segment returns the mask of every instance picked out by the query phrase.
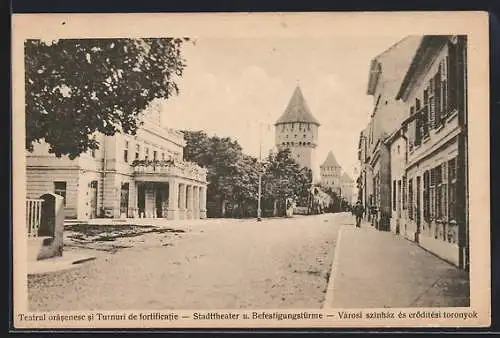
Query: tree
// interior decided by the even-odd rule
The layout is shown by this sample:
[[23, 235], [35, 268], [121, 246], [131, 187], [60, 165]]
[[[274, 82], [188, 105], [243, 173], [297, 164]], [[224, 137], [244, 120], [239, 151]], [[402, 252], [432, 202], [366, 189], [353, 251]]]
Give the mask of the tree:
[[306, 168], [300, 168], [300, 166], [292, 157], [289, 149], [279, 150], [276, 154], [271, 153], [266, 160], [266, 169], [263, 178], [263, 196], [266, 201], [273, 204], [273, 209], [278, 204], [283, 204], [286, 198], [294, 198], [299, 199], [307, 197], [312, 181], [312, 172]]
[[207, 168], [207, 179], [209, 182], [207, 190], [207, 201], [220, 203], [221, 213], [225, 214], [225, 206], [227, 202], [236, 202], [243, 203], [256, 198], [258, 177], [256, 164], [257, 160], [250, 156], [243, 154], [242, 149], [238, 142], [227, 137], [221, 137], [215, 136], [209, 137], [204, 131], [188, 131], [183, 131], [186, 141], [186, 146], [184, 149], [184, 156], [185, 160], [194, 162], [199, 165]]
[[26, 149], [32, 151], [34, 142], [45, 141], [50, 147], [50, 152], [58, 156], [67, 155], [72, 159], [90, 149], [96, 149], [100, 146], [92, 136], [96, 131], [110, 136], [118, 132], [128, 133], [134, 135], [140, 123], [139, 114], [155, 99], [168, 99], [171, 95], [178, 94], [179, 89], [174, 79], [181, 76], [186, 65], [181, 53], [181, 45], [190, 39], [156, 38], [137, 39], [112, 38], [108, 39], [61, 39], [51, 43], [38, 40], [25, 40], [26, 141]]

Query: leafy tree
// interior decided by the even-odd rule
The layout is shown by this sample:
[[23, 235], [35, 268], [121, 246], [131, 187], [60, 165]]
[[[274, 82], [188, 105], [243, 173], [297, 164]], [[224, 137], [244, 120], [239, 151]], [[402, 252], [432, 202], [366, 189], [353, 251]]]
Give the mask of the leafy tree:
[[49, 151], [57, 156], [66, 155], [73, 158], [90, 149], [97, 149], [99, 144], [91, 135], [95, 132], [100, 132], [106, 135], [113, 135], [117, 132], [135, 134], [139, 123], [139, 115], [153, 99], [167, 99], [172, 95], [178, 93], [179, 89], [174, 79], [182, 76], [186, 65], [181, 53], [182, 44], [190, 39], [156, 38], [135, 39], [121, 38], [107, 38], [105, 39], [62, 39], [50, 43], [39, 40], [25, 40], [26, 150], [33, 150], [33, 142], [44, 141], [50, 145]]
[[243, 202], [256, 199], [258, 176], [256, 164], [257, 160], [250, 156], [243, 154], [242, 149], [238, 142], [227, 137], [221, 137], [215, 136], [209, 137], [204, 131], [183, 131], [186, 141], [186, 146], [184, 150], [184, 158], [207, 168], [207, 179], [209, 183], [207, 190], [207, 201], [219, 201], [223, 210], [226, 202]]
[[276, 154], [271, 153], [266, 160], [266, 170], [263, 176], [264, 198], [268, 203], [279, 204], [283, 204], [286, 198], [294, 198], [299, 199], [307, 196], [312, 182], [312, 173], [309, 169], [303, 168], [290, 156], [291, 154], [289, 149], [279, 150]]

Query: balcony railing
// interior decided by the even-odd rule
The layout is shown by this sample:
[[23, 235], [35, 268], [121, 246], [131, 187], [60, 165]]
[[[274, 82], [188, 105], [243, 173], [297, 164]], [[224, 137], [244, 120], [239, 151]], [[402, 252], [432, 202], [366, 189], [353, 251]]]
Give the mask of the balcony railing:
[[147, 175], [149, 176], [154, 175], [179, 176], [201, 181], [206, 182], [207, 169], [201, 167], [192, 162], [182, 161], [167, 160], [165, 161], [134, 161], [132, 165], [135, 175]]

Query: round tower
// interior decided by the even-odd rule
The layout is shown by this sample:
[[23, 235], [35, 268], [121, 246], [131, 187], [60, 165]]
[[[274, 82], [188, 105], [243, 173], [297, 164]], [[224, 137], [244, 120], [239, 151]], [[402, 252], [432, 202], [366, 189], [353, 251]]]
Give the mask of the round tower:
[[332, 151], [330, 151], [322, 165], [320, 167], [321, 183], [326, 186], [330, 187], [334, 189], [340, 189], [342, 184], [341, 175], [341, 167], [338, 163], [334, 156]]
[[287, 106], [285, 111], [275, 124], [275, 139], [276, 147], [280, 150], [286, 148], [290, 149], [292, 156], [301, 167], [306, 167], [312, 170], [314, 179], [316, 176], [317, 170], [315, 166], [315, 151], [318, 141], [318, 129], [320, 124], [311, 113], [304, 98], [299, 86], [297, 86]]

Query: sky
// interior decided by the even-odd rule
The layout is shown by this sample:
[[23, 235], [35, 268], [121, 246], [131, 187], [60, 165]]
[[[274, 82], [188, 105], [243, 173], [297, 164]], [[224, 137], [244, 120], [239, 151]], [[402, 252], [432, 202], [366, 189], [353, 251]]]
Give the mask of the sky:
[[370, 63], [373, 58], [403, 38], [403, 36], [366, 36], [360, 37], [276, 38], [211, 38], [197, 39], [195, 44], [183, 45], [183, 53], [187, 66], [182, 77], [177, 80], [181, 93], [162, 103], [162, 123], [169, 128], [193, 130], [204, 130], [211, 136], [230, 137], [237, 140], [246, 154], [259, 157], [259, 130], [262, 130], [262, 157], [274, 148], [274, 123], [283, 113], [296, 86], [299, 85], [312, 114], [320, 121], [318, 146], [316, 150], [316, 170], [331, 150], [344, 170], [354, 179], [357, 175], [357, 148], [360, 131], [366, 127], [373, 108], [373, 98], [366, 94]]

